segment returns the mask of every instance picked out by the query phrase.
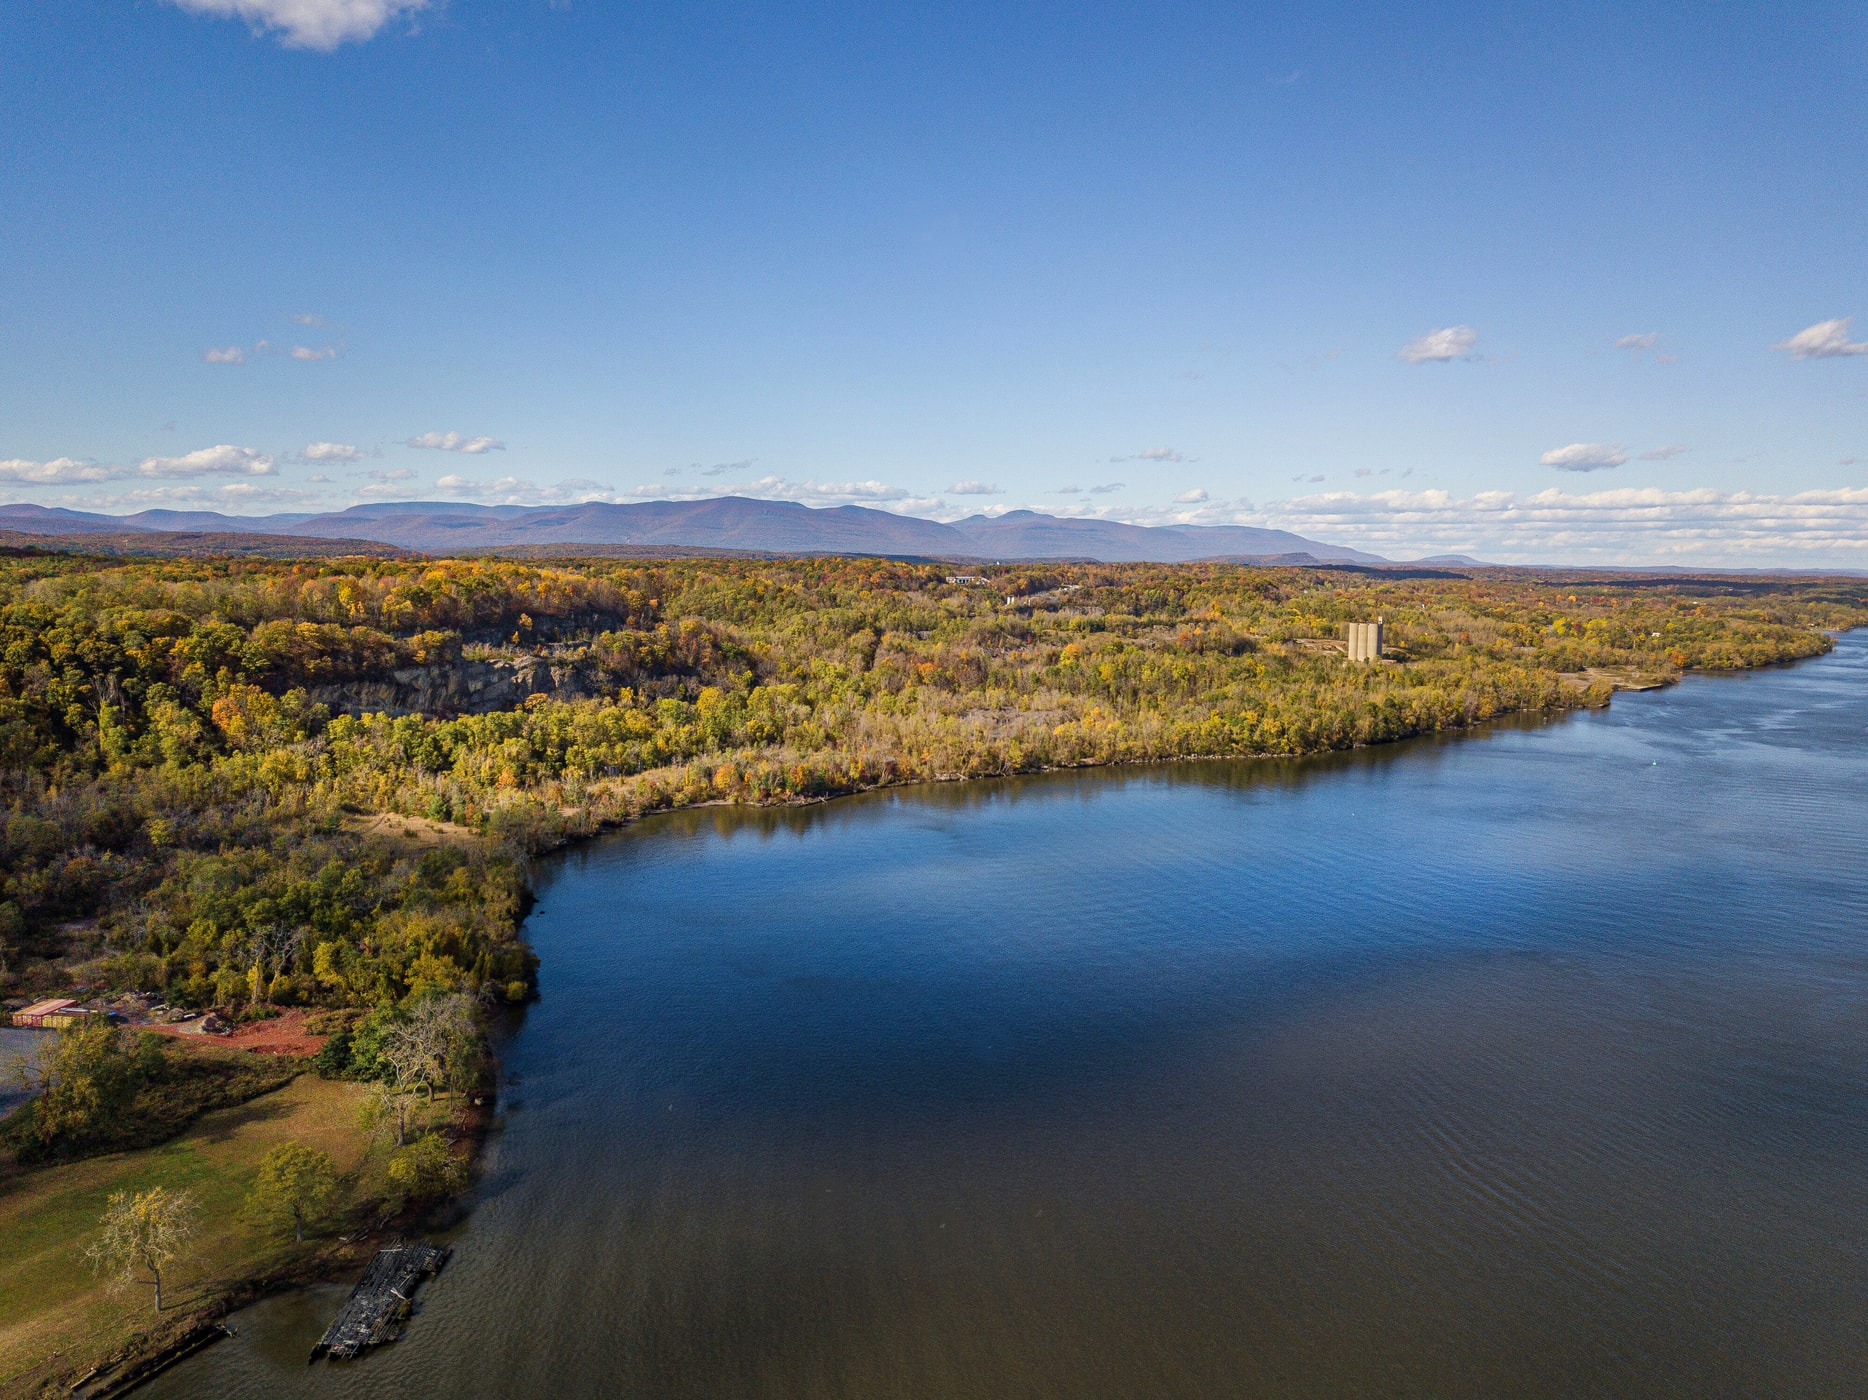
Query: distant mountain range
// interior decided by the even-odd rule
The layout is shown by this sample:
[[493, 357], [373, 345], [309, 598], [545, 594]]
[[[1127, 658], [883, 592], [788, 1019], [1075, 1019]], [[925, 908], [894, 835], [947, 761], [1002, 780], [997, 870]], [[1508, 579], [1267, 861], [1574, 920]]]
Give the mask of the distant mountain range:
[[122, 517], [23, 504], [0, 506], [0, 529], [47, 535], [197, 532], [362, 540], [433, 554], [546, 546], [621, 546], [674, 551], [695, 548], [765, 554], [865, 554], [963, 559], [1089, 559], [1101, 561], [1181, 562], [1202, 559], [1247, 559], [1288, 563], [1387, 563], [1379, 556], [1316, 541], [1285, 531], [1235, 526], [1136, 526], [1112, 521], [1055, 517], [1027, 509], [942, 523], [856, 506], [813, 508], [788, 502], [722, 496], [706, 500], [534, 507], [418, 502], [359, 505], [335, 513], [241, 517], [206, 511], [149, 510]]

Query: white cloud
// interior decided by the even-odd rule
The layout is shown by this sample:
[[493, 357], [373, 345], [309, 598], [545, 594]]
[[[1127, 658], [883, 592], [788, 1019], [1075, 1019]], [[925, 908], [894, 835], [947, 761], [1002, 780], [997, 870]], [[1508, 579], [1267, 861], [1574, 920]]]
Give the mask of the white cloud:
[[1257, 523], [1255, 508], [1248, 498], [1237, 498], [1229, 500], [1178, 501], [1166, 507], [1115, 504], [1099, 505], [1086, 502], [1069, 503], [1054, 513], [1063, 518], [1109, 520], [1148, 526], [1187, 524], [1224, 524]]
[[294, 323], [302, 326], [322, 328], [328, 324], [323, 317], [314, 313], [303, 313], [289, 316], [288, 319]]
[[1098, 485], [1089, 488], [1089, 494], [1109, 494], [1125, 489], [1126, 483], [1118, 481]]
[[[484, 503], [515, 505], [549, 505], [574, 504], [592, 501], [614, 502], [622, 498], [611, 486], [588, 479], [568, 479], [547, 487], [512, 476], [487, 479], [474, 479], [448, 473], [436, 479], [435, 488], [445, 495], [463, 498], [473, 498]], [[408, 489], [385, 484], [362, 488], [358, 494], [407, 495]]]
[[1119, 463], [1131, 461], [1182, 463], [1192, 460], [1183, 456], [1179, 451], [1171, 447], [1152, 447], [1127, 456], [1113, 456], [1108, 459], [1111, 463]]
[[22, 485], [61, 485], [105, 481], [123, 475], [123, 469], [86, 460], [63, 457], [44, 462], [21, 459], [0, 460], [0, 482]]
[[203, 353], [202, 360], [210, 364], [229, 364], [238, 365], [247, 363], [247, 352], [241, 346], [229, 346], [225, 347], [212, 347]]
[[139, 462], [136, 470], [140, 476], [159, 478], [181, 478], [213, 474], [238, 475], [269, 475], [274, 473], [274, 459], [253, 449], [222, 444], [175, 457], [148, 457]]
[[511, 476], [487, 480], [475, 480], [455, 474], [449, 474], [438, 477], [435, 484], [438, 489], [451, 494], [460, 494], [480, 492], [494, 493], [522, 489], [537, 490], [532, 484]]
[[1628, 461], [1627, 453], [1618, 445], [1595, 443], [1573, 443], [1564, 447], [1544, 452], [1539, 459], [1541, 464], [1561, 471], [1584, 473], [1617, 467]]
[[959, 496], [974, 496], [1004, 494], [1003, 489], [997, 485], [969, 479], [956, 482], [948, 488], [948, 494]]
[[811, 478], [801, 483], [792, 483], [781, 477], [769, 475], [752, 484], [767, 495], [778, 499], [827, 500], [841, 503], [857, 501], [900, 501], [911, 495], [906, 489], [873, 480], [861, 482], [818, 482]]
[[299, 455], [301, 460], [310, 463], [348, 463], [364, 460], [365, 454], [355, 445], [324, 441], [308, 443]]
[[338, 358], [338, 353], [334, 346], [327, 345], [321, 349], [314, 349], [304, 346], [295, 346], [290, 353], [293, 360], [307, 362]]
[[1848, 337], [1851, 318], [1846, 317], [1819, 322], [1804, 329], [1773, 348], [1786, 352], [1795, 360], [1863, 355], [1868, 353], [1868, 343], [1850, 341]]
[[457, 432], [429, 431], [406, 440], [406, 445], [415, 448], [453, 451], [475, 455], [497, 450], [505, 450], [505, 444], [493, 438], [484, 436], [468, 437]]
[[860, 482], [819, 482], [812, 478], [798, 483], [776, 475], [768, 475], [749, 483], [723, 488], [724, 492], [766, 499], [794, 501], [816, 507], [846, 505], [885, 506], [905, 513], [922, 514], [938, 509], [941, 503], [938, 498], [913, 496], [907, 489], [872, 480]]
[[1173, 503], [1178, 505], [1205, 503], [1210, 499], [1207, 490], [1196, 488], [1177, 494], [1173, 499]]
[[1459, 325], [1430, 331], [1405, 346], [1397, 353], [1397, 357], [1411, 364], [1452, 361], [1470, 356], [1476, 344], [1477, 332], [1469, 326]]
[[1646, 332], [1623, 335], [1613, 342], [1613, 348], [1638, 352], [1654, 348], [1660, 338], [1659, 332]]
[[1689, 447], [1684, 444], [1668, 444], [1639, 453], [1640, 460], [1657, 461], [1670, 460], [1689, 451]]
[[276, 32], [285, 47], [329, 51], [347, 42], [362, 42], [371, 38], [391, 20], [426, 8], [428, 0], [171, 0], [178, 8], [202, 16], [243, 19], [256, 32]]
[[400, 484], [415, 479], [416, 473], [406, 468], [386, 469], [377, 468], [365, 473], [369, 483], [355, 488], [353, 493], [361, 498], [407, 499], [411, 494], [411, 488]]

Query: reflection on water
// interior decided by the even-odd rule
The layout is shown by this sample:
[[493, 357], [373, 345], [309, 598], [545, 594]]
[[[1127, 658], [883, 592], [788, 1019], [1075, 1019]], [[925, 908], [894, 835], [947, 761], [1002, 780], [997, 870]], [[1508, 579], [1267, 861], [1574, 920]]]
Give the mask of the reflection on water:
[[405, 1342], [352, 1366], [303, 1366], [336, 1294], [297, 1294], [248, 1310], [239, 1334], [151, 1387], [160, 1396], [1481, 1396], [1859, 1394], [1868, 1388], [1868, 921], [1868, 643], [1849, 638], [1833, 657], [1792, 669], [1619, 698], [1609, 712], [1316, 761], [1187, 765], [929, 788], [784, 811], [677, 813], [548, 861], [530, 931], [544, 960], [542, 998], [511, 1031], [503, 1121], [474, 1210]]

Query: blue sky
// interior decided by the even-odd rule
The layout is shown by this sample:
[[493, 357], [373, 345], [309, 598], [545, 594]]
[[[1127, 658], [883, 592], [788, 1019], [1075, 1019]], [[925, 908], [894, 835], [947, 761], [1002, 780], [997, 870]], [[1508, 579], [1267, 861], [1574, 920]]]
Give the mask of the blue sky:
[[1868, 566], [1868, 14], [1858, 6], [1418, 7], [1018, 6], [923, 8], [449, 0], [63, 0], [0, 10], [0, 497], [123, 512], [160, 504], [256, 513], [400, 498], [540, 502], [740, 493], [950, 516], [1022, 506], [1135, 520], [1271, 523], [1400, 558], [1458, 548], [1499, 559]]

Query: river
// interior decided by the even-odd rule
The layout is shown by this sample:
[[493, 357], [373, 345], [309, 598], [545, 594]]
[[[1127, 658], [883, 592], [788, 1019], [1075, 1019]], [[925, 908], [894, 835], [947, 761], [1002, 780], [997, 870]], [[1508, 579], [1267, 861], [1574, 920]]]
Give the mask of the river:
[[566, 1397], [1861, 1396], [1868, 1381], [1868, 633], [1805, 665], [1618, 696], [1608, 710], [1313, 760], [1136, 767], [897, 791], [785, 811], [704, 810], [661, 817], [543, 861], [529, 934], [542, 958], [541, 995], [505, 1039], [502, 1115], [469, 1216], [403, 1341], [351, 1365], [304, 1363], [343, 1290], [325, 1287], [272, 1298], [235, 1318], [239, 1334], [159, 1379], [152, 1397]]

